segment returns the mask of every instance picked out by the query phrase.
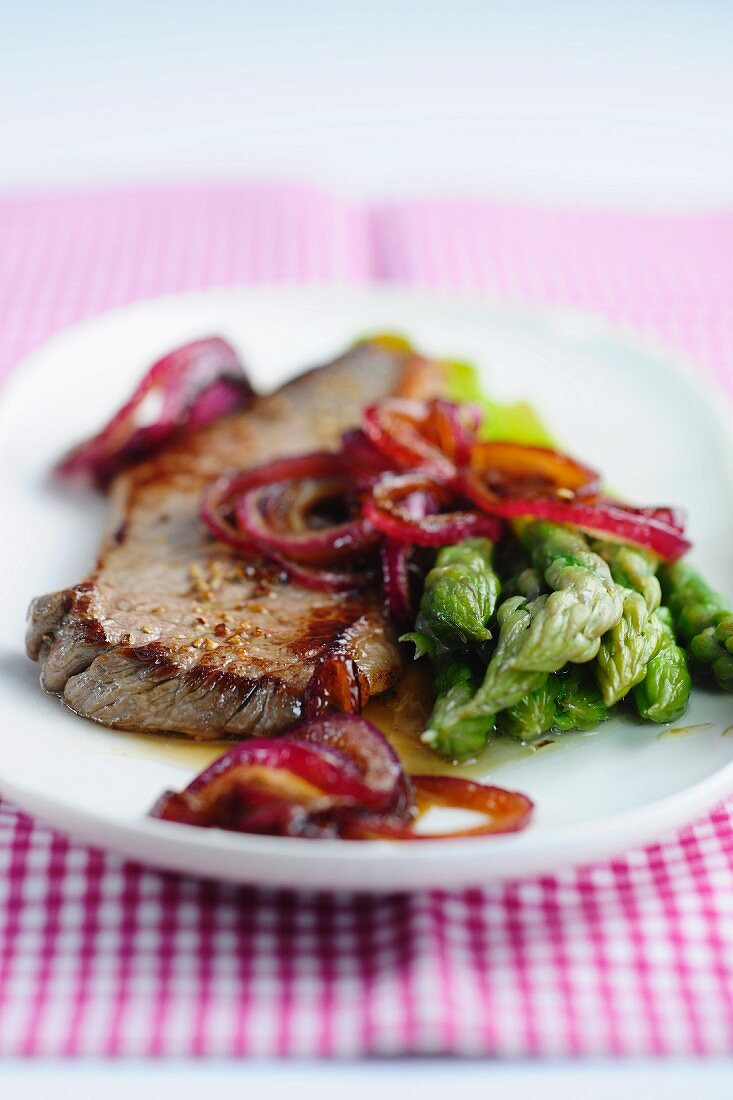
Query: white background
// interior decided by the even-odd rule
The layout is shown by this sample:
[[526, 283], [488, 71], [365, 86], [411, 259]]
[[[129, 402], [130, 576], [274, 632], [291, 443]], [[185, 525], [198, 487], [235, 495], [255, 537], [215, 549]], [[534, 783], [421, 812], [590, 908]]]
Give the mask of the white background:
[[733, 1], [719, 0], [298, 0], [0, 0], [0, 186], [247, 175], [306, 178], [358, 194], [442, 190], [658, 207], [722, 203], [733, 197]]
[[[0, 0], [0, 187], [5, 189], [168, 179], [252, 176], [307, 179], [355, 195], [444, 192], [653, 208], [705, 208], [733, 200], [733, 0], [513, 0], [459, 0], [413, 3], [402, 0], [239, 0], [118, 0]], [[294, 1089], [336, 1095], [438, 1096], [459, 1088], [465, 1100], [500, 1090], [502, 1097], [641, 1095], [651, 1091], [674, 1099], [694, 1089], [704, 1099], [731, 1095], [732, 1069], [716, 1064], [493, 1067], [485, 1063], [408, 1062], [351, 1067], [261, 1065], [242, 1067], [4, 1065], [0, 1085], [8, 1098], [79, 1095], [198, 1096], [215, 1071], [218, 1095], [292, 1096]]]

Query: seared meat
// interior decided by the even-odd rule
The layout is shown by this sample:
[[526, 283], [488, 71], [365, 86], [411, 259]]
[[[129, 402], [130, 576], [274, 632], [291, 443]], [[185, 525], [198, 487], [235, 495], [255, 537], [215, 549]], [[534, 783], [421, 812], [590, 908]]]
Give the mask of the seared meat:
[[427, 396], [441, 391], [442, 373], [439, 365], [373, 343], [352, 349], [337, 361], [300, 376], [272, 395], [257, 399], [251, 408], [211, 424], [115, 479], [111, 492], [111, 517], [98, 564], [89, 577], [73, 588], [36, 599], [31, 606], [27, 642], [28, 654], [41, 662], [43, 686], [81, 714], [113, 727], [147, 731], [174, 731], [207, 740], [281, 731], [298, 720], [315, 669], [333, 653], [355, 661], [362, 701], [393, 683], [401, 659], [377, 590], [351, 594], [318, 593], [285, 581], [263, 561], [244, 558], [212, 538], [198, 515], [203, 486], [225, 470], [259, 464], [278, 456], [335, 446], [343, 430], [358, 423], [363, 406], [393, 393]]

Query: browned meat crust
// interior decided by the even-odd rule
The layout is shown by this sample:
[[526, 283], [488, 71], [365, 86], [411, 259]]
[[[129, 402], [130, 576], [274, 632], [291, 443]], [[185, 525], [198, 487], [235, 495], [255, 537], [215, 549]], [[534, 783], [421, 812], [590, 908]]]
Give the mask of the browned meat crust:
[[362, 406], [393, 393], [428, 395], [443, 388], [440, 365], [374, 343], [356, 347], [334, 362], [296, 378], [273, 395], [257, 399], [251, 408], [208, 426], [116, 479], [111, 489], [111, 517], [96, 568], [84, 581], [70, 589], [37, 598], [30, 607], [27, 641], [28, 655], [41, 662], [43, 687], [61, 694], [69, 708], [111, 727], [149, 731], [173, 731], [205, 740], [283, 731], [298, 719], [315, 669], [335, 651], [356, 663], [362, 700], [385, 690], [398, 674], [400, 657], [378, 590], [352, 594], [317, 593], [286, 582], [262, 561], [242, 558], [210, 537], [197, 512], [204, 485], [224, 470], [258, 464], [278, 456], [335, 446], [342, 430], [359, 422]]

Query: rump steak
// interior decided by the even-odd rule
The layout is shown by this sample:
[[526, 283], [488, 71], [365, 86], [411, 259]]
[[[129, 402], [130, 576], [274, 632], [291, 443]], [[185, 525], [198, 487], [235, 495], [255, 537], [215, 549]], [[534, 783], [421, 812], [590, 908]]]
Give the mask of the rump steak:
[[44, 689], [58, 693], [75, 712], [112, 727], [142, 731], [172, 731], [205, 740], [280, 732], [298, 721], [315, 672], [332, 653], [353, 659], [362, 702], [389, 687], [399, 671], [400, 656], [377, 583], [371, 591], [339, 594], [313, 592], [285, 579], [263, 560], [245, 557], [213, 539], [198, 514], [203, 487], [224, 471], [256, 465], [276, 457], [337, 446], [342, 431], [358, 424], [363, 406], [389, 395], [432, 396], [442, 391], [443, 371], [437, 363], [375, 341], [360, 344], [335, 361], [297, 377], [270, 396], [256, 398], [251, 408], [206, 426], [115, 478], [111, 490], [111, 515], [96, 569], [77, 586], [35, 599], [31, 605], [27, 641], [28, 655], [40, 661]]

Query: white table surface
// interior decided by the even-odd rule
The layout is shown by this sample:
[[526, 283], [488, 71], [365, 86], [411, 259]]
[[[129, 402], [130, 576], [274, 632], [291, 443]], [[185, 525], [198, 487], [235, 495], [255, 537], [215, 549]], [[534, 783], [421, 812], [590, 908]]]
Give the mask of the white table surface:
[[[54, 186], [251, 176], [306, 179], [354, 196], [444, 192], [648, 208], [708, 208], [733, 201], [733, 0], [512, 0], [376, 0], [358, 5], [336, 0], [131, 0], [117, 5], [94, 0], [0, 0], [0, 188], [13, 190]], [[89, 1095], [198, 1097], [214, 1075], [219, 1100], [244, 1094], [276, 1100], [306, 1086], [324, 1100], [348, 1093], [351, 1100], [375, 1094], [430, 1098], [460, 1087], [462, 1100], [485, 1097], [498, 1087], [504, 1100], [530, 1096], [611, 1097], [657, 1093], [673, 1100], [694, 1090], [706, 1100], [732, 1095], [733, 1069], [725, 1062], [529, 1064], [411, 1060], [322, 1066], [317, 1063], [5, 1063], [0, 1069], [0, 1089], [12, 1099]]]

